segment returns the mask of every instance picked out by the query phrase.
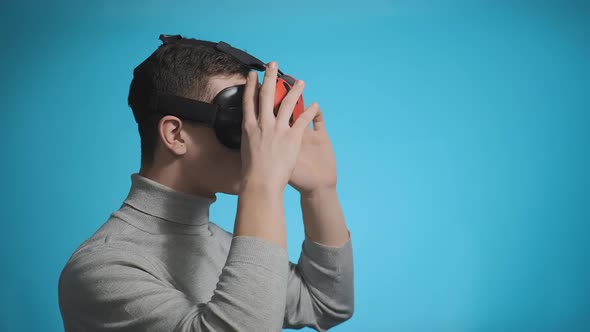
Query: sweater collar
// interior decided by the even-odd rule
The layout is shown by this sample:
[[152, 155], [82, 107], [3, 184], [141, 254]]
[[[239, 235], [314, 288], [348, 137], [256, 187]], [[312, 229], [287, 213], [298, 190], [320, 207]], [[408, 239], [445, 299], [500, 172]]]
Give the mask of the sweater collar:
[[217, 197], [215, 195], [213, 198], [198, 196], [177, 191], [141, 175], [138, 173], [131, 174], [131, 187], [128, 195], [124, 202], [136, 209], [147, 214], [177, 223], [189, 225], [203, 225], [209, 223], [209, 211], [210, 205], [216, 201]]

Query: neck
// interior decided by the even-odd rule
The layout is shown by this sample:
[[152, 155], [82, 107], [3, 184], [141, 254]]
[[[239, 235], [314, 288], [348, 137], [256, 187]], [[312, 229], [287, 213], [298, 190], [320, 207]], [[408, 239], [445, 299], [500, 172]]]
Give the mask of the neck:
[[163, 166], [146, 165], [142, 163], [139, 172], [140, 175], [165, 186], [180, 192], [192, 195], [210, 198], [216, 197], [214, 192], [201, 187], [193, 185], [190, 178], [181, 174], [185, 174], [178, 163], [173, 163]]
[[183, 232], [187, 229], [201, 229], [203, 225], [207, 225], [209, 221], [209, 211], [210, 205], [216, 201], [216, 197], [210, 198], [180, 192], [136, 173], [131, 174], [131, 187], [128, 195], [120, 211], [128, 216], [128, 219], [137, 221], [143, 225], [133, 224], [143, 229], [149, 228], [153, 231], [164, 231], [173, 227], [177, 231]]

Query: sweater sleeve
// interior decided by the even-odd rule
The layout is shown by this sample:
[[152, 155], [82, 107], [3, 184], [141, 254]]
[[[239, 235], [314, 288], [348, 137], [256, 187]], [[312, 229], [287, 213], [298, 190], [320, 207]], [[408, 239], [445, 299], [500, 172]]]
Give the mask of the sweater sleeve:
[[280, 331], [285, 308], [288, 267], [288, 257], [285, 249], [267, 240], [246, 236], [233, 237], [226, 262], [212, 297], [208, 303], [198, 303], [173, 286], [173, 278], [162, 278], [162, 270], [138, 253], [133, 253], [104, 244], [79, 253], [65, 267], [59, 282], [59, 303], [66, 331]]
[[283, 328], [296, 328], [309, 327], [319, 331], [324, 331], [347, 320], [353, 315], [354, 307], [353, 267], [352, 245], [349, 231], [349, 240], [341, 247], [326, 246], [313, 241], [306, 235], [302, 247], [301, 255], [297, 264], [289, 262], [289, 267], [287, 291], [287, 300]]

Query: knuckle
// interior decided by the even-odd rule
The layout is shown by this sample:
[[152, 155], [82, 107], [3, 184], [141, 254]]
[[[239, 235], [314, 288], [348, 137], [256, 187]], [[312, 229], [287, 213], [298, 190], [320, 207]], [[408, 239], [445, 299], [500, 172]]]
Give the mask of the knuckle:
[[294, 98], [298, 97], [302, 94], [303, 90], [304, 89], [291, 89], [288, 94], [289, 95], [293, 97]]
[[274, 93], [268, 89], [261, 89], [259, 96], [259, 97], [263, 99], [267, 98], [275, 96], [274, 95]]
[[254, 129], [256, 126], [256, 121], [250, 120], [244, 120], [243, 125], [243, 130], [248, 133], [251, 133]]

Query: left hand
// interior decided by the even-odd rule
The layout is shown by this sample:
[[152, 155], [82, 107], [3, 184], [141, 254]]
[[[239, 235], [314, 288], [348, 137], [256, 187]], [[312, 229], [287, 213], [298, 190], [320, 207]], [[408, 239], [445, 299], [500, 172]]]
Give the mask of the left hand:
[[335, 154], [326, 130], [323, 116], [321, 108], [313, 119], [313, 130], [308, 126], [304, 132], [300, 150], [294, 169], [289, 180], [289, 184], [303, 195], [309, 195], [324, 189], [331, 189], [336, 187], [337, 179]]

